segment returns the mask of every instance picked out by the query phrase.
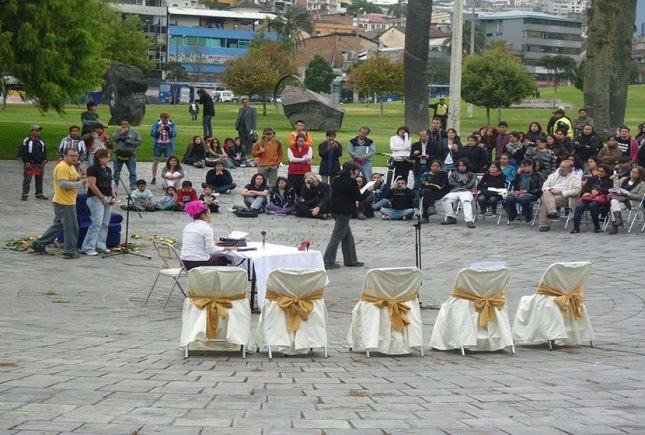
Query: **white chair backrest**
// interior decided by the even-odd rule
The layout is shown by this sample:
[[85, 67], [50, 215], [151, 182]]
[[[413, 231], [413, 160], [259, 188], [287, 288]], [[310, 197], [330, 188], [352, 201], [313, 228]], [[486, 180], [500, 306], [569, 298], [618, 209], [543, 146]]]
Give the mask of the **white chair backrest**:
[[456, 278], [455, 287], [472, 292], [481, 296], [488, 297], [495, 295], [498, 291], [506, 288], [510, 277], [510, 269], [506, 267], [500, 267], [488, 269], [476, 269], [469, 267], [460, 270]]
[[362, 292], [367, 295], [392, 299], [397, 299], [411, 296], [419, 292], [423, 277], [423, 273], [417, 267], [400, 267], [398, 268], [380, 268], [370, 269], [365, 276]]
[[542, 277], [542, 281], [548, 286], [566, 293], [570, 292], [579, 286], [586, 284], [591, 271], [592, 264], [589, 262], [562, 262], [552, 264], [547, 268]]
[[215, 297], [213, 296], [222, 296], [237, 295], [247, 292], [248, 283], [247, 272], [243, 269], [236, 267], [214, 266], [202, 266], [191, 269], [188, 273], [188, 291], [194, 295]]
[[166, 242], [158, 241], [153, 241], [153, 245], [157, 253], [164, 263], [164, 267], [169, 267], [169, 261], [178, 261], [183, 268], [183, 264], [178, 253], [172, 245]]
[[288, 295], [292, 297], [301, 297], [325, 288], [327, 276], [324, 270], [316, 269], [311, 270], [303, 269], [276, 269], [271, 272], [267, 279], [266, 288], [280, 294]]

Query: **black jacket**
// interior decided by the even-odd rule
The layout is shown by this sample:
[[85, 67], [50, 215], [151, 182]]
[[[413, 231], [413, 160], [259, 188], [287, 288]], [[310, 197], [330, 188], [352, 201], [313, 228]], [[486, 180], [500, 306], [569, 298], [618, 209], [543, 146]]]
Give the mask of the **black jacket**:
[[489, 158], [488, 152], [483, 148], [479, 146], [472, 147], [468, 146], [463, 146], [459, 151], [459, 158], [465, 158], [469, 160], [470, 164], [469, 170], [477, 173], [485, 171], [490, 163]]
[[318, 149], [319, 155], [321, 158], [319, 173], [324, 176], [336, 176], [340, 170], [340, 164], [339, 159], [342, 155], [342, 146], [340, 142], [336, 142], [338, 148], [330, 150], [328, 141], [327, 140], [319, 144]]
[[575, 137], [573, 145], [574, 149], [574, 153], [585, 163], [589, 157], [596, 156], [601, 148], [602, 144], [600, 139], [594, 132], [590, 135], [586, 135], [582, 134]]
[[390, 208], [397, 210], [404, 210], [414, 208], [414, 197], [415, 195], [413, 189], [406, 188], [401, 190], [397, 189], [391, 189], [388, 194], [388, 198], [391, 202]]
[[19, 156], [25, 164], [39, 164], [48, 159], [47, 158], [46, 145], [40, 138], [34, 139], [30, 136], [29, 136], [22, 141], [20, 149]]
[[355, 179], [349, 175], [340, 175], [333, 180], [331, 184], [331, 203], [330, 212], [334, 214], [349, 216], [353, 214], [356, 208], [356, 202], [360, 202], [369, 196], [368, 190], [365, 194], [361, 194]]
[[317, 186], [311, 186], [307, 187], [305, 186], [302, 190], [302, 196], [305, 205], [306, 205], [311, 209], [318, 207], [322, 210], [326, 210], [330, 202], [331, 194], [331, 189], [328, 184], [323, 182], [319, 182]]
[[[544, 182], [544, 179], [541, 173], [536, 171], [532, 172], [529, 184], [529, 188], [527, 189], [527, 193], [535, 196], [540, 197], [542, 193], [542, 186]], [[521, 174], [517, 174], [514, 180], [513, 185], [513, 191], [519, 191], [520, 189]]]
[[198, 101], [203, 107], [203, 113], [202, 111], [203, 116], [215, 116], [215, 112], [214, 105], [212, 97], [205, 92], [204, 93], [200, 95], [200, 99]]
[[269, 195], [270, 203], [282, 208], [290, 207], [294, 205], [296, 198], [296, 194], [294, 189], [290, 188], [285, 192], [284, 196], [280, 195], [278, 187], [274, 186]]

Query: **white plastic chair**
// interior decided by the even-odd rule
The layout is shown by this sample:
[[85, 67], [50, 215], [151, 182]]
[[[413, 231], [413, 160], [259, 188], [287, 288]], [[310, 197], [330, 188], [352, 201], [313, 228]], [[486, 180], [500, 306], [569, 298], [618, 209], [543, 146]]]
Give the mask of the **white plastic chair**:
[[[494, 314], [485, 327], [480, 324], [480, 314], [477, 310], [474, 301], [451, 296], [447, 301], [443, 303], [434, 326], [430, 344], [433, 349], [445, 350], [460, 349], [463, 356], [466, 349], [474, 351], [495, 351], [510, 346], [513, 354], [515, 353], [510, 324], [506, 304], [501, 308], [493, 307]], [[506, 267], [497, 267], [490, 269], [479, 269], [467, 268], [460, 270], [457, 276], [454, 287], [468, 293], [485, 298], [489, 298], [505, 290], [509, 280], [511, 270]]]
[[645, 197], [644, 195], [636, 209], [630, 209], [628, 216], [626, 221], [628, 225], [628, 229], [627, 233], [631, 233], [631, 231], [636, 221], [640, 218], [644, 222], [643, 227], [641, 231], [645, 231]]
[[[181, 285], [179, 279], [187, 276], [187, 271], [179, 255], [173, 246], [169, 243], [157, 241], [153, 241], [153, 245], [157, 253], [162, 261], [162, 265], [148, 294], [144, 304], [145, 306], [147, 304], [160, 276], [165, 276], [173, 279], [173, 284], [163, 306], [165, 308], [175, 288], [177, 286], [185, 297], [186, 293]], [[171, 263], [177, 261], [180, 267], [171, 267]]]
[[[588, 341], [593, 348], [594, 335], [583, 301], [581, 305], [580, 319], [574, 315], [574, 307], [570, 301], [561, 301], [566, 303], [567, 313], [557, 304], [556, 297], [537, 293], [536, 294], [522, 297], [515, 316], [513, 327], [513, 337], [516, 342], [526, 344], [531, 343], [548, 342], [550, 349], [553, 343], [560, 345], [578, 345]], [[568, 295], [574, 290], [583, 288], [589, 276], [591, 269], [591, 262], [571, 262], [569, 263], [554, 263], [547, 268], [540, 282], [551, 288]]]
[[[188, 274], [188, 295], [184, 301], [182, 317], [182, 326], [180, 344], [184, 349], [184, 358], [188, 358], [190, 347], [194, 350], [241, 350], [242, 358], [246, 358], [246, 349], [251, 339], [251, 313], [247, 289], [248, 285], [247, 272], [243, 269], [235, 267], [210, 266], [192, 268]], [[208, 337], [208, 314], [216, 316], [217, 324], [214, 336]], [[210, 302], [210, 312], [208, 305], [200, 309], [194, 302]]]
[[[258, 349], [266, 346], [268, 350], [268, 358], [273, 358], [272, 345], [284, 354], [305, 354], [314, 348], [323, 348], [325, 359], [327, 355], [327, 311], [323, 297], [315, 298], [314, 294], [323, 292], [327, 281], [325, 270], [283, 269], [276, 269], [269, 274], [266, 285], [267, 291], [256, 330], [256, 345]], [[297, 329], [290, 332], [288, 322], [290, 316], [286, 313], [292, 308]], [[280, 303], [290, 304], [287, 310], [281, 308]], [[307, 307], [311, 308], [310, 312], [302, 311]], [[281, 300], [271, 297], [272, 293]], [[307, 302], [307, 296], [314, 297]], [[305, 299], [304, 304], [298, 301]]]
[[[417, 267], [402, 267], [400, 268], [381, 268], [369, 270], [365, 277], [361, 296], [363, 300], [357, 303], [352, 312], [352, 321], [347, 336], [349, 349], [364, 349], [369, 359], [371, 350], [390, 355], [409, 354], [416, 347], [423, 357], [423, 347], [422, 326], [418, 294], [421, 286], [423, 275]], [[399, 330], [398, 323], [393, 325], [391, 311], [394, 307], [403, 313], [409, 323]], [[390, 303], [378, 303], [377, 300], [388, 301]]]

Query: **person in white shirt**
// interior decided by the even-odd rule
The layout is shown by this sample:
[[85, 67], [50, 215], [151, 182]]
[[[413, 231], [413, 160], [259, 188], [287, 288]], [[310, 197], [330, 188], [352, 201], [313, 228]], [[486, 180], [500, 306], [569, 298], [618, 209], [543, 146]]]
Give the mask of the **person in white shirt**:
[[193, 222], [186, 225], [183, 230], [182, 239], [182, 245], [180, 257], [184, 264], [187, 270], [200, 266], [227, 266], [230, 262], [223, 252], [229, 250], [235, 250], [238, 248], [232, 247], [221, 247], [216, 245], [213, 230], [210, 224], [211, 220], [211, 212], [207, 205], [200, 201], [191, 201], [185, 205], [184, 211], [193, 218]]
[[390, 148], [393, 156], [395, 173], [394, 178], [395, 180], [401, 177], [407, 182], [410, 169], [410, 163], [408, 159], [411, 151], [411, 143], [409, 129], [407, 126], [402, 126], [397, 129], [397, 135], [390, 137]]
[[563, 160], [560, 164], [559, 169], [548, 177], [542, 187], [542, 204], [539, 216], [539, 232], [545, 232], [550, 230], [550, 219], [556, 219], [560, 216], [557, 211], [557, 207], [569, 207], [569, 198], [577, 198], [581, 190], [581, 178], [573, 172], [573, 163], [569, 160]]

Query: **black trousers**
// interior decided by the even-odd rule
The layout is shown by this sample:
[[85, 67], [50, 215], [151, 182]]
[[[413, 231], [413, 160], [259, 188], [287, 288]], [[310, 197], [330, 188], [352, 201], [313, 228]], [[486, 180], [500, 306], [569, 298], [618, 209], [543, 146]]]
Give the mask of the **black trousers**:
[[335, 223], [329, 242], [324, 254], [324, 264], [328, 266], [334, 264], [336, 261], [338, 246], [342, 244], [343, 259], [345, 265], [353, 265], [358, 262], [353, 235], [352, 234], [350, 226], [350, 216], [342, 215], [334, 215]]

